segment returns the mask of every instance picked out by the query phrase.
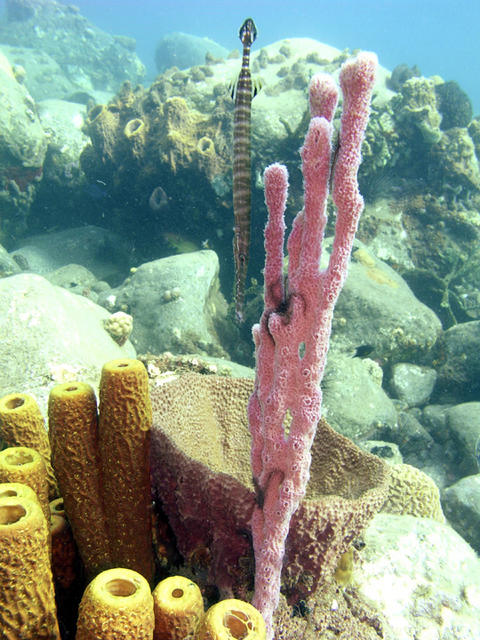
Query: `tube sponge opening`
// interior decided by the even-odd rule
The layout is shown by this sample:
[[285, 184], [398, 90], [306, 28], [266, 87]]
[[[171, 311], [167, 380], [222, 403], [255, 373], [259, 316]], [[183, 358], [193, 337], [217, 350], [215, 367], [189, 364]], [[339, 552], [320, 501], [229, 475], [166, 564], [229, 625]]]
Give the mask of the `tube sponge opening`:
[[153, 590], [155, 622], [154, 640], [181, 640], [193, 637], [204, 615], [203, 597], [199, 588], [193, 581], [181, 576], [172, 576], [161, 581]]
[[260, 612], [252, 605], [246, 602], [236, 599], [226, 599], [210, 607], [205, 615], [196, 638], [196, 640], [265, 640], [266, 636], [266, 628], [264, 620]]

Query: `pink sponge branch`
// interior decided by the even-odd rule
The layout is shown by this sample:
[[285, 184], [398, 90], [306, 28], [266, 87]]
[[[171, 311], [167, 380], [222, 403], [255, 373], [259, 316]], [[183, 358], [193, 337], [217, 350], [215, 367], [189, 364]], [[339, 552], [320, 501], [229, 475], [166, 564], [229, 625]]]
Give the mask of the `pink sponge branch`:
[[304, 208], [295, 218], [287, 244], [289, 257], [287, 284], [283, 278], [284, 215], [288, 186], [287, 170], [276, 163], [265, 170], [265, 196], [269, 217], [265, 231], [265, 307], [259, 324], [254, 326], [253, 333], [256, 349], [256, 383], [247, 408], [252, 439], [251, 461], [258, 502], [252, 516], [252, 531], [255, 556], [255, 590], [253, 603], [264, 614], [270, 639], [273, 635], [272, 615], [278, 604], [281, 573], [290, 520], [304, 495], [309, 476], [311, 447], [321, 412], [320, 383], [326, 361], [334, 306], [347, 273], [348, 262], [363, 202], [358, 190], [357, 173], [361, 158], [360, 151], [369, 114], [369, 107], [377, 63], [375, 55], [364, 53], [342, 67], [340, 79], [344, 100], [339, 149], [334, 168], [334, 202], [338, 208], [333, 248], [328, 267], [321, 272], [319, 268], [323, 237], [327, 220], [326, 209], [331, 170], [332, 142], [332, 122], [337, 102], [337, 90], [331, 78], [325, 75], [313, 77], [310, 88], [311, 121], [301, 153], [304, 182]]

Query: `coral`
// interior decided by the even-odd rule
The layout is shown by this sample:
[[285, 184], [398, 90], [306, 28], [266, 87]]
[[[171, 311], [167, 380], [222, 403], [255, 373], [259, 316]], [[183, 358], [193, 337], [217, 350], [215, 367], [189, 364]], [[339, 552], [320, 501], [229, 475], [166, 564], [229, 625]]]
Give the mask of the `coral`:
[[[255, 345], [256, 367], [255, 388], [248, 405], [249, 425], [252, 439], [251, 463], [257, 497], [251, 524], [255, 557], [255, 582], [253, 604], [259, 608], [266, 620], [269, 640], [273, 638], [272, 615], [278, 603], [285, 546], [292, 518], [305, 494], [308, 481], [312, 447], [321, 413], [322, 394], [320, 388], [329, 344], [333, 311], [347, 274], [350, 255], [364, 202], [358, 190], [357, 174], [361, 159], [361, 148], [368, 120], [377, 64], [376, 55], [361, 52], [356, 59], [346, 62], [340, 72], [343, 102], [338, 153], [332, 162], [332, 122], [338, 99], [338, 91], [331, 77], [323, 74], [314, 75], [310, 84], [310, 111], [312, 116], [301, 152], [304, 183], [304, 207], [295, 217], [288, 240], [288, 274], [285, 282], [283, 272], [285, 223], [284, 218], [288, 186], [287, 168], [277, 163], [266, 168], [264, 178], [268, 220], [265, 230], [264, 309], [259, 322], [252, 329]], [[341, 514], [341, 504], [323, 511], [326, 554], [343, 554], [345, 541], [363, 526], [374, 513], [378, 499], [364, 495], [354, 507], [350, 523]], [[333, 245], [326, 268], [319, 270], [326, 224], [329, 185], [333, 178], [332, 198], [337, 210]], [[340, 464], [341, 472], [333, 466], [329, 469], [334, 476], [345, 471]]]
[[150, 456], [150, 431], [152, 419], [146, 369], [140, 361], [131, 359], [118, 359], [106, 363], [102, 370], [99, 394], [99, 446], [105, 514], [113, 561], [116, 566], [124, 566], [139, 571], [150, 583], [153, 579], [154, 565], [152, 546], [150, 478], [149, 462]]
[[8, 446], [23, 446], [32, 448], [39, 452], [43, 459], [46, 467], [48, 478], [50, 500], [58, 496], [58, 489], [50, 459], [51, 454], [49, 440], [43, 417], [35, 399], [30, 395], [22, 393], [13, 393], [0, 398], [0, 439]]
[[441, 184], [448, 184], [452, 190], [457, 190], [461, 193], [462, 189], [471, 190], [480, 190], [480, 172], [475, 151], [475, 145], [466, 128], [455, 127], [443, 132], [439, 141], [432, 150], [432, 159], [430, 175]]
[[447, 130], [453, 127], [467, 127], [472, 119], [473, 113], [472, 105], [468, 96], [455, 81], [451, 81], [437, 85], [435, 89], [438, 101], [438, 109], [442, 116], [441, 127], [442, 130]]
[[[98, 423], [95, 394], [89, 386], [82, 383], [66, 383], [53, 388], [49, 402], [49, 417], [54, 465], [64, 499], [65, 506], [87, 573], [92, 576], [109, 566], [123, 566], [137, 570], [151, 582], [154, 570], [152, 549], [150, 481], [148, 463], [149, 459], [151, 412], [148, 391], [148, 378], [144, 365], [138, 360], [120, 359], [108, 362], [103, 367], [100, 385], [100, 403]], [[78, 473], [71, 473], [73, 460]]]
[[67, 514], [81, 558], [84, 564], [87, 576], [92, 577], [112, 564], [106, 519], [103, 508], [102, 489], [98, 443], [97, 405], [94, 391], [89, 385], [79, 382], [69, 382], [55, 386], [50, 392], [48, 409], [52, 459]]
[[133, 320], [132, 316], [122, 311], [119, 311], [112, 314], [106, 319], [104, 321], [104, 328], [121, 347], [126, 342], [132, 331], [133, 327]]
[[439, 489], [433, 480], [419, 469], [407, 464], [397, 464], [391, 466], [391, 479], [387, 498], [383, 506], [382, 511], [393, 514], [430, 518], [443, 523], [445, 520], [440, 501]]
[[163, 121], [160, 126], [160, 158], [169, 165], [175, 174], [180, 167], [187, 167], [195, 156], [200, 165], [207, 169], [214, 167], [215, 149], [214, 144], [211, 139], [206, 136], [199, 136], [198, 132], [200, 123], [204, 120], [199, 113], [190, 109], [183, 98], [175, 96], [166, 100], [163, 109]]
[[441, 122], [441, 116], [437, 109], [437, 102], [434, 81], [423, 77], [419, 78], [414, 77], [409, 79], [402, 85], [400, 94], [393, 99], [397, 122], [401, 125], [403, 131], [412, 134], [412, 127], [419, 133], [424, 143], [429, 145], [438, 142], [441, 136], [440, 126]]
[[155, 626], [153, 640], [182, 640], [193, 637], [204, 614], [204, 606], [202, 594], [198, 586], [190, 580], [181, 576], [171, 576], [159, 582], [153, 591]]
[[135, 159], [140, 158], [144, 152], [147, 130], [145, 123], [141, 118], [135, 118], [128, 121], [124, 128], [124, 135], [128, 143], [129, 148], [132, 154]]
[[[233, 594], [244, 598], [251, 586], [253, 559], [250, 535], [250, 520], [255, 501], [254, 489], [249, 471], [249, 439], [245, 408], [253, 387], [252, 380], [186, 373], [179, 378], [162, 383], [160, 377], [151, 392], [154, 417], [152, 436], [152, 474], [155, 493], [166, 513], [177, 540], [180, 553], [194, 564], [200, 558], [206, 563], [211, 583], [216, 584], [223, 595]], [[379, 458], [362, 452], [347, 439], [336, 433], [321, 420], [312, 452], [311, 478], [306, 497], [293, 517], [285, 561], [284, 586], [292, 599], [304, 597], [315, 590], [319, 580], [328, 581], [335, 569], [340, 556], [386, 497], [389, 472]], [[202, 554], [201, 549], [209, 549], [209, 555]]]
[[21, 640], [25, 638], [40, 640], [61, 640], [56, 616], [55, 597], [49, 555], [49, 529], [38, 501], [22, 497], [18, 493], [14, 496], [0, 498], [0, 622], [1, 636], [7, 640]]
[[8, 482], [25, 484], [34, 490], [47, 521], [49, 521], [50, 513], [48, 498], [48, 483], [45, 465], [41, 455], [33, 449], [26, 447], [10, 447], [0, 451], [0, 482], [4, 483]]
[[121, 568], [115, 568], [100, 573], [88, 586], [83, 595], [80, 603], [77, 626], [76, 640], [139, 640], [151, 640], [154, 626], [153, 600], [148, 583], [143, 576], [132, 570]]
[[118, 108], [114, 105], [107, 106], [100, 104], [93, 107], [88, 114], [85, 124], [85, 131], [90, 137], [95, 150], [101, 155], [102, 160], [108, 159], [113, 162], [117, 159], [116, 150], [117, 141], [119, 137], [120, 115]]
[[244, 640], [265, 640], [266, 636], [266, 631], [264, 619], [258, 610], [248, 603], [237, 599], [227, 599], [221, 601], [209, 608], [203, 619], [195, 639], [198, 640], [230, 640], [233, 638], [241, 638]]

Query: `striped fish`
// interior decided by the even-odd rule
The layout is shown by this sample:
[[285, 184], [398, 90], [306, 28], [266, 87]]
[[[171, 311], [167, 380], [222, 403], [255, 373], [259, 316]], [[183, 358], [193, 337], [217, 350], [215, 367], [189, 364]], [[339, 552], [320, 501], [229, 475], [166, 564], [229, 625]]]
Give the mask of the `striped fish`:
[[245, 293], [245, 286], [248, 266], [250, 239], [251, 194], [251, 102], [254, 95], [254, 90], [250, 70], [250, 48], [256, 38], [257, 32], [254, 21], [248, 17], [240, 28], [239, 35], [243, 48], [242, 67], [232, 96], [235, 100], [233, 142], [233, 193], [234, 227], [235, 296], [235, 312], [237, 320], [240, 324], [244, 319], [243, 313]]

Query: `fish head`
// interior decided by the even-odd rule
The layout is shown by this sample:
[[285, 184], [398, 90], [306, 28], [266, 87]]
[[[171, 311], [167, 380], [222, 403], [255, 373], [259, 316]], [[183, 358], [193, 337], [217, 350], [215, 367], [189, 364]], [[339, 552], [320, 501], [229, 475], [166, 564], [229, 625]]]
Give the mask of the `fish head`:
[[244, 47], [245, 46], [251, 46], [255, 40], [257, 36], [257, 31], [256, 26], [252, 18], [247, 18], [242, 25], [239, 31], [239, 37]]

